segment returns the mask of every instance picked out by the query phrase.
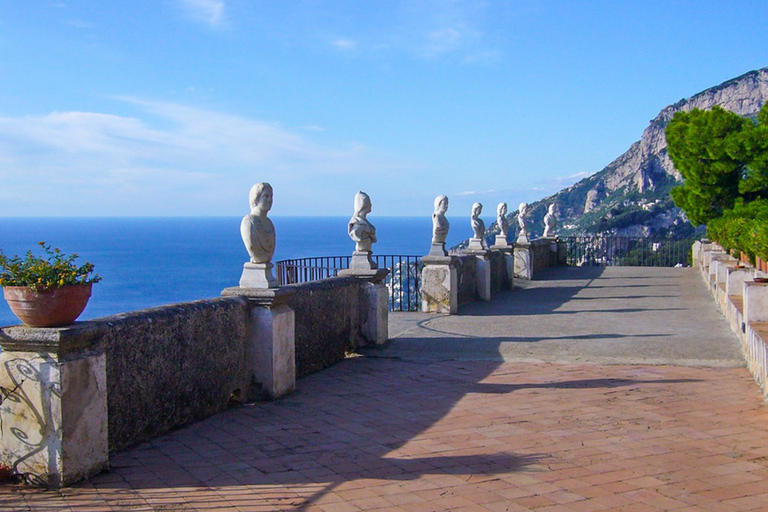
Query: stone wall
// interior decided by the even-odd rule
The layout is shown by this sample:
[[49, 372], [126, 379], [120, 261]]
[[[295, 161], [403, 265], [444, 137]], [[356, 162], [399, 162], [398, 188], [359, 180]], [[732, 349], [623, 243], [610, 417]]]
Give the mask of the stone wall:
[[115, 451], [151, 438], [225, 409], [230, 401], [245, 397], [249, 383], [247, 335], [248, 302], [241, 298], [218, 298], [155, 308], [108, 317], [94, 322], [101, 330], [102, 346], [107, 358], [107, 373], [110, 451]]
[[120, 450], [224, 410], [232, 404], [264, 396], [275, 398], [293, 390], [295, 378], [337, 363], [360, 344], [382, 344], [386, 339], [386, 289], [380, 282], [384, 275], [373, 278], [341, 277], [247, 294], [229, 294], [225, 297], [166, 306], [112, 316], [58, 328], [37, 329], [20, 326], [0, 328], [0, 384], [3, 401], [0, 411], [0, 466], [6, 466], [30, 483], [52, 487], [70, 484], [108, 467], [110, 452]]
[[296, 290], [288, 300], [288, 304], [295, 312], [296, 377], [300, 377], [327, 367], [344, 359], [347, 353], [364, 343], [361, 329], [364, 312], [364, 288], [368, 283], [355, 278], [333, 278], [286, 287]]
[[477, 300], [477, 283], [476, 279], [477, 263], [475, 255], [460, 255], [457, 259], [457, 266], [456, 264], [458, 283], [458, 304], [463, 305]]
[[538, 239], [531, 242], [532, 264], [533, 274], [546, 268], [558, 266], [557, 254], [558, 246], [556, 240], [547, 239]]
[[693, 265], [698, 267], [704, 280], [708, 285], [714, 299], [726, 317], [732, 329], [740, 339], [747, 366], [762, 391], [764, 397], [768, 402], [768, 282], [764, 282], [765, 274], [747, 263], [737, 260], [715, 244], [707, 241], [695, 243], [693, 249]]
[[505, 256], [503, 252], [494, 250], [490, 252], [491, 276], [491, 293], [494, 294], [502, 291], [511, 289], [511, 276], [508, 275], [508, 267], [505, 261]]

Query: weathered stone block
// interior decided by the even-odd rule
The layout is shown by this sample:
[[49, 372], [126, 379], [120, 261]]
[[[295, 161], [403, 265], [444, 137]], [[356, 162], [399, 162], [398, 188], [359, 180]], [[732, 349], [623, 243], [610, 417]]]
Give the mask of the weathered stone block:
[[514, 277], [528, 280], [532, 279], [533, 275], [532, 256], [530, 248], [530, 244], [516, 244], [514, 250]]
[[458, 276], [456, 268], [456, 259], [452, 257], [438, 257], [428, 256], [423, 258], [424, 267], [422, 273], [422, 311], [450, 314], [458, 313]]
[[[3, 389], [0, 411], [0, 464], [7, 466], [29, 483], [54, 488], [71, 484], [108, 468], [108, 442], [106, 358], [103, 353], [85, 352], [63, 358], [51, 352], [10, 351], [6, 349], [0, 355], [0, 385]], [[27, 331], [50, 331], [40, 329]]]

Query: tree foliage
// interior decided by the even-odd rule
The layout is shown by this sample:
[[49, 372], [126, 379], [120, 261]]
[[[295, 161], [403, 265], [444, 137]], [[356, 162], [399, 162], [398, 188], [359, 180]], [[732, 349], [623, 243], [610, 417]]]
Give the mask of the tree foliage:
[[768, 103], [759, 112], [756, 121], [736, 115], [717, 106], [709, 111], [695, 110], [676, 113], [666, 130], [669, 156], [684, 178], [684, 183], [670, 191], [675, 203], [684, 210], [693, 224], [707, 223], [707, 234], [725, 248], [740, 250], [752, 256], [768, 257]]
[[754, 122], [716, 106], [711, 111], [696, 110], [676, 113], [666, 130], [669, 154], [675, 166], [683, 176], [685, 182], [672, 190], [671, 194], [677, 205], [682, 208], [692, 223], [698, 225], [721, 216], [724, 210], [732, 208], [736, 199], [741, 196], [740, 186], [746, 174], [752, 151]]

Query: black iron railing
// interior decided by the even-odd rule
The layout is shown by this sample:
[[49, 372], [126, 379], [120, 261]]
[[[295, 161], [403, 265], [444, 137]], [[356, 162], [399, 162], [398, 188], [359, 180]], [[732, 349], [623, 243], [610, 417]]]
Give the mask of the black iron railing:
[[[389, 297], [389, 307], [391, 311], [419, 311], [421, 302], [420, 287], [422, 265], [419, 257], [402, 255], [372, 255], [373, 259], [380, 268], [386, 268], [390, 271], [386, 279]], [[276, 262], [277, 281], [281, 285], [295, 284], [319, 280], [336, 276], [339, 271], [349, 267], [351, 256], [331, 256], [284, 260]]]
[[561, 239], [567, 243], [567, 264], [573, 266], [651, 266], [662, 267], [689, 266], [691, 262], [691, 249], [695, 239], [691, 238], [681, 239], [642, 237], [565, 237]]

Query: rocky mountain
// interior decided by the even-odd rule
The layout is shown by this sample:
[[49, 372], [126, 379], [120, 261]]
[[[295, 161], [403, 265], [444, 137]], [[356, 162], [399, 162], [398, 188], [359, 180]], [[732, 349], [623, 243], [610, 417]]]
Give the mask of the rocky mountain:
[[[716, 105], [745, 117], [754, 117], [768, 99], [768, 68], [752, 71], [664, 108], [650, 123], [643, 133], [641, 139], [633, 144], [628, 150], [600, 171], [557, 193], [529, 205], [528, 214], [529, 229], [537, 238], [543, 232], [543, 218], [550, 203], [555, 203], [559, 235], [686, 236], [694, 234], [696, 230], [674, 204], [669, 194], [670, 189], [680, 183], [681, 177], [668, 156], [664, 129], [675, 113], [695, 109], [709, 109]], [[517, 226], [516, 212], [510, 215], [511, 226]], [[494, 223], [487, 235], [493, 235], [499, 230]]]

